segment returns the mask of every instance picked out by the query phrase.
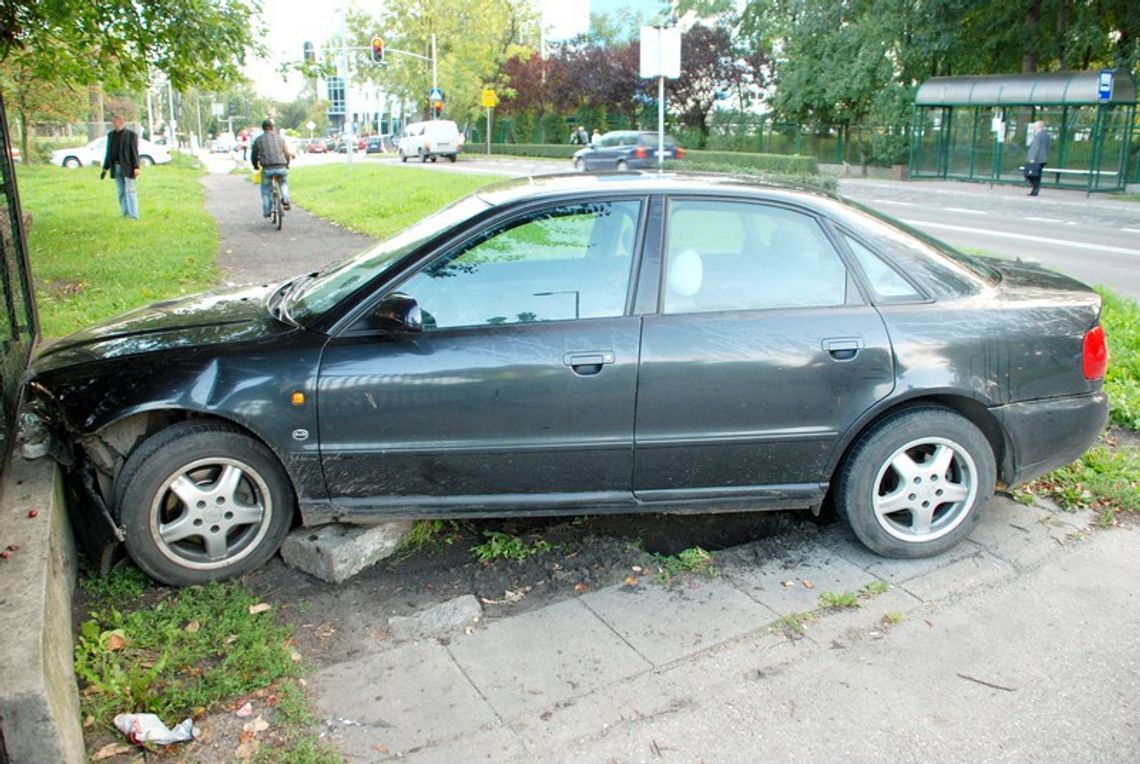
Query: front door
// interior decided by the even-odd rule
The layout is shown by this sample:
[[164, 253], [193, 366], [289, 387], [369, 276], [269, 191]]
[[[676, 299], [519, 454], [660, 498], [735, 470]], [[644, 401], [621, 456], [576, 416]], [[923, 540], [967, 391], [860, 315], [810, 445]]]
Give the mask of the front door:
[[592, 503], [600, 506], [631, 503], [633, 421], [641, 319], [627, 315], [627, 293], [643, 202], [637, 199], [540, 207], [494, 224], [434, 258], [393, 288], [416, 299], [424, 312], [424, 332], [416, 334], [347, 333], [329, 343], [322, 361], [319, 396], [323, 466], [333, 502], [347, 509], [379, 511], [416, 507], [453, 511]]

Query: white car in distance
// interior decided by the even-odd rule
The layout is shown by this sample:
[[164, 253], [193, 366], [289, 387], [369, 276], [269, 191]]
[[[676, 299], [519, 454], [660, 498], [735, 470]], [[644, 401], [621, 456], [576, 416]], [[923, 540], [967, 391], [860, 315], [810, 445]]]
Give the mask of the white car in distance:
[[[106, 135], [83, 146], [71, 148], [60, 149], [52, 152], [50, 160], [52, 165], [68, 168], [76, 168], [86, 166], [101, 166], [106, 152]], [[167, 147], [139, 138], [139, 159], [142, 166], [167, 163], [173, 160]]]

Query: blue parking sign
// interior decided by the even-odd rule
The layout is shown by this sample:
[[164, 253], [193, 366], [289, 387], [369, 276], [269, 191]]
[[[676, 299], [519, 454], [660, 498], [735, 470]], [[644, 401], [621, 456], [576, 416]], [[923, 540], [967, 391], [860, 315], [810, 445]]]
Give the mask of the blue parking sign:
[[1113, 86], [1113, 70], [1100, 70], [1098, 80], [1098, 101], [1107, 101], [1111, 99]]

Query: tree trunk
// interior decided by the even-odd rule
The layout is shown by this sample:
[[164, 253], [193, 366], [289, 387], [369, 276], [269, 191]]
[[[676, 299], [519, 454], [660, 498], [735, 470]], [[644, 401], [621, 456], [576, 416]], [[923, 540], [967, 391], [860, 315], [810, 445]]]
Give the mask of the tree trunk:
[[1040, 25], [1042, 4], [1041, 0], [1032, 0], [1026, 6], [1024, 46], [1022, 60], [1022, 73], [1033, 73], [1037, 72], [1038, 56], [1038, 48], [1040, 44]]
[[33, 160], [31, 152], [31, 142], [29, 134], [29, 125], [27, 115], [23, 110], [18, 110], [17, 117], [20, 125], [21, 135], [21, 155], [25, 164], [30, 164]]
[[89, 114], [87, 131], [89, 142], [103, 135], [104, 117], [103, 93], [99, 84], [89, 86], [88, 93]]

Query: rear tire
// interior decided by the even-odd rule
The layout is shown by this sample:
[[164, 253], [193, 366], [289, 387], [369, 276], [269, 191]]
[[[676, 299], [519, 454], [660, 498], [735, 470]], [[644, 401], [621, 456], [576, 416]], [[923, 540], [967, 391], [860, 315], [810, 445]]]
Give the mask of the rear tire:
[[140, 155], [139, 162], [140, 166], [151, 166], [155, 164], [153, 158], [148, 155]]
[[126, 534], [126, 546], [138, 566], [154, 579], [175, 586], [192, 585], [239, 576], [264, 564], [277, 550], [291, 526], [296, 502], [292, 486], [277, 458], [260, 442], [222, 423], [182, 422], [168, 427], [144, 442], [128, 459], [116, 482], [115, 507]]
[[616, 170], [620, 172], [625, 172], [629, 170], [628, 163], [624, 160], [619, 160], [616, 165]]
[[76, 157], [72, 156], [68, 156], [63, 160], [62, 165], [63, 167], [71, 169], [78, 168], [82, 166], [81, 161]]
[[574, 167], [577, 172], [585, 172], [586, 168], [584, 160], [580, 158], [574, 159]]
[[995, 457], [991, 445], [979, 428], [962, 416], [941, 407], [924, 406], [903, 410], [888, 417], [859, 438], [841, 467], [836, 485], [836, 507], [863, 544], [880, 555], [897, 558], [922, 558], [944, 553], [970, 534], [977, 522], [980, 510], [992, 496], [996, 477]]

